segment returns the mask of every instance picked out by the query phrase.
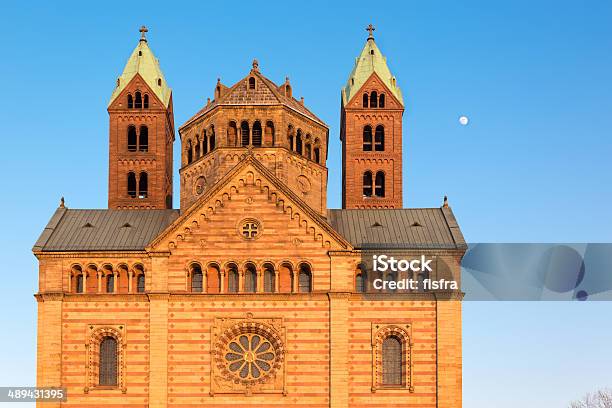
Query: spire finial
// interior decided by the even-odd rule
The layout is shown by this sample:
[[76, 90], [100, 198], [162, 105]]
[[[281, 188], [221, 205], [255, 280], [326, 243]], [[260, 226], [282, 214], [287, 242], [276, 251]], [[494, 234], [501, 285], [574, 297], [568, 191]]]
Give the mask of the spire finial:
[[148, 31], [147, 27], [143, 25], [142, 25], [140, 29], [139, 30], [141, 34], [140, 42], [141, 41], [147, 42], [146, 35], [146, 34]]
[[366, 27], [366, 31], [370, 32], [369, 33], [368, 40], [370, 39], [374, 39], [373, 35], [373, 31], [375, 31], [375, 27], [371, 24], [370, 24]]
[[254, 71], [258, 71], [259, 63], [258, 65], [258, 60], [256, 59], [254, 59], [252, 63], [252, 67]]
[[443, 208], [448, 208], [449, 206], [448, 202], [448, 198], [445, 194], [443, 202]]
[[65, 201], [63, 195], [60, 199], [60, 203], [59, 208], [65, 208]]

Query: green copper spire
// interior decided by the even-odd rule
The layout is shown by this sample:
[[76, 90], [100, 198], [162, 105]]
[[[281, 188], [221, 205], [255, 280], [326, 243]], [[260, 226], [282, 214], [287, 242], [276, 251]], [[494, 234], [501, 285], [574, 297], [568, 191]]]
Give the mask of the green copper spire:
[[342, 101], [345, 107], [348, 103], [360, 89], [373, 73], [376, 73], [378, 76], [403, 106], [403, 97], [400, 89], [396, 84], [396, 80], [387, 66], [386, 59], [377, 46], [374, 40], [373, 31], [376, 29], [370, 24], [366, 29], [369, 33], [366, 43], [355, 63], [354, 67], [345, 86], [342, 90]]
[[171, 90], [167, 84], [159, 65], [159, 62], [149, 47], [146, 37], [147, 28], [143, 25], [140, 29], [141, 37], [138, 44], [130, 56], [120, 77], [118, 78], [117, 85], [112, 94], [109, 104], [110, 105], [129, 83], [137, 73], [141, 76], [154, 93], [163, 103], [166, 108], [170, 100]]

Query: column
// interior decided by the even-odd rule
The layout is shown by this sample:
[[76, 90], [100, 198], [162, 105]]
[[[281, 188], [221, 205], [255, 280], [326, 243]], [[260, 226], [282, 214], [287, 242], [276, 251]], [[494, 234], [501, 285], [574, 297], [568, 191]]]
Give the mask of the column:
[[207, 293], [208, 291], [207, 280], [208, 282], [207, 276], [208, 278], [208, 273], [211, 271], [207, 268], [204, 272], [203, 270], [202, 279], [202, 293]]
[[71, 271], [68, 275], [68, 287], [66, 292], [75, 292], [77, 291], [73, 291], [72, 286], [72, 277], [73, 273]]
[[244, 279], [244, 271], [239, 271], [239, 278], [238, 291], [239, 293], [244, 291], [244, 285], [243, 287]]
[[98, 288], [98, 293], [102, 293], [102, 272], [100, 271], [97, 272]]
[[330, 406], [337, 408], [348, 408], [349, 397], [348, 380], [349, 375], [348, 370], [348, 363], [349, 359], [348, 352], [349, 348], [348, 317], [348, 313], [349, 293], [328, 293], [330, 312], [329, 316], [330, 332], [330, 358], [329, 362], [330, 376]]
[[83, 273], [82, 271], [83, 288], [83, 293], [87, 293], [87, 279], [88, 273], [84, 271]]
[[130, 270], [128, 272], [128, 293], [132, 293], [133, 289], [133, 281], [132, 283], [133, 277], [133, 272], [134, 271]]
[[297, 293], [298, 291], [298, 282], [299, 274], [297, 273], [298, 272], [293, 270], [291, 271], [292, 281], [292, 293]]
[[220, 280], [221, 278], [220, 287], [220, 293], [225, 293], [225, 279], [226, 273], [225, 269], [222, 269], [220, 275], [221, 275]]
[[259, 293], [263, 292], [263, 274], [261, 268], [258, 267], [256, 271], [256, 275], [257, 279], [256, 284], [256, 292]]
[[115, 271], [113, 271], [113, 278], [114, 276], [113, 283], [113, 293], [117, 293], [118, 285], [118, 279], [119, 277], [117, 272]]
[[274, 284], [274, 289], [275, 293], [278, 293], [280, 290], [280, 286], [279, 280], [280, 282], [279, 272], [280, 271], [276, 270], [274, 272], [275, 279]]

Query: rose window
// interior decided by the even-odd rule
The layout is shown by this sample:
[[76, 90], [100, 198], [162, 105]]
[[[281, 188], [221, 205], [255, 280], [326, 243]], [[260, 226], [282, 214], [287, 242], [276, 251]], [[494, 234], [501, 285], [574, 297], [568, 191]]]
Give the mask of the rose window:
[[276, 352], [274, 347], [269, 340], [259, 334], [251, 333], [244, 333], [235, 337], [227, 344], [224, 356], [225, 364], [231, 375], [243, 381], [256, 381], [261, 380], [269, 375], [275, 364]]

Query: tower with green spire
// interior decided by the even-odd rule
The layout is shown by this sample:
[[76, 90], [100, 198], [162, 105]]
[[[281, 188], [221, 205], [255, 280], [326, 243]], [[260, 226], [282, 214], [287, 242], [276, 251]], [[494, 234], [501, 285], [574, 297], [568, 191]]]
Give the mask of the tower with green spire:
[[341, 92], [341, 133], [343, 164], [343, 191], [342, 204], [343, 208], [402, 208], [402, 119], [404, 108], [402, 93], [387, 64], [387, 60], [378, 47], [373, 36], [374, 27], [370, 24], [366, 29], [369, 33], [366, 43], [356, 60], [347, 82]]
[[166, 81], [157, 59], [149, 47], [146, 36], [147, 28], [143, 26], [140, 29], [141, 36], [137, 45], [130, 56], [122, 73], [118, 78], [108, 105], [110, 123], [109, 130], [109, 175], [108, 206], [112, 209], [163, 209], [172, 207], [172, 169], [173, 165], [172, 146], [174, 139], [174, 122], [172, 102], [172, 92]]

